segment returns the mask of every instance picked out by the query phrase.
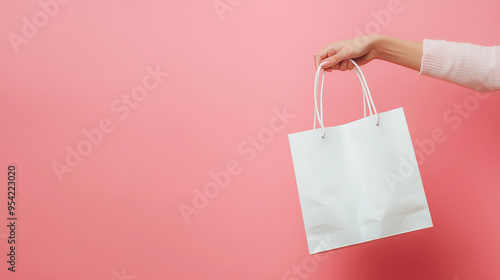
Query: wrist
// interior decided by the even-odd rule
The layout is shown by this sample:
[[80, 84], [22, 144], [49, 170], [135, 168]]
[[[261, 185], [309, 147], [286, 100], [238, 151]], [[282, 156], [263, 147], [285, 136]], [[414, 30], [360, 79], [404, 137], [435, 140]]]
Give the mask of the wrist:
[[387, 39], [388, 37], [384, 35], [378, 34], [372, 34], [374, 35], [369, 35], [370, 39], [368, 47], [374, 52], [374, 58], [377, 59], [382, 59], [384, 58], [386, 54], [384, 51], [384, 43]]
[[377, 59], [386, 61], [407, 67], [419, 71], [421, 66], [421, 62], [423, 50], [423, 46], [422, 42], [414, 42], [384, 35], [374, 35], [371, 48], [374, 50], [374, 57]]

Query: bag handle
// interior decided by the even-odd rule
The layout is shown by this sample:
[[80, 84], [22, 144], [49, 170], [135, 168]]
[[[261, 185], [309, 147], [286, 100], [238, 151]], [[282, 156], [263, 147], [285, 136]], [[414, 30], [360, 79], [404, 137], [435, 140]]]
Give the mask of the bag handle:
[[[326, 130], [323, 123], [323, 92], [325, 75], [325, 71], [320, 67], [318, 67], [315, 78], [314, 91], [315, 106], [314, 109], [314, 130], [316, 127], [316, 120], [317, 118], [322, 130], [322, 138], [324, 138], [326, 134]], [[364, 117], [366, 117], [366, 106], [368, 106], [369, 112], [371, 117], [373, 115], [372, 108], [376, 118], [376, 122], [375, 125], [378, 126], [379, 124], [379, 119], [377, 111], [371, 96], [371, 94], [364, 76], [360, 68], [354, 60], [350, 59], [354, 66], [354, 70], [360, 81], [362, 87], [363, 99]], [[321, 84], [320, 97], [320, 110], [318, 110], [318, 102], [317, 98], [319, 78], [322, 70], [323, 72]], [[365, 101], [368, 100], [368, 102]]]

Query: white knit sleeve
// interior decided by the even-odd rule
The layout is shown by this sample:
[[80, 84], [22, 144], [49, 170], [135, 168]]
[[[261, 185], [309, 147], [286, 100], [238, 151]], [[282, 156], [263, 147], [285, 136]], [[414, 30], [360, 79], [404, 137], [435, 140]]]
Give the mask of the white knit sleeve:
[[458, 43], [445, 41], [429, 40], [423, 40], [423, 55], [421, 63], [420, 75], [429, 76], [444, 80], [467, 87], [479, 92], [488, 92], [500, 90], [500, 46], [487, 47], [475, 45], [467, 43]]

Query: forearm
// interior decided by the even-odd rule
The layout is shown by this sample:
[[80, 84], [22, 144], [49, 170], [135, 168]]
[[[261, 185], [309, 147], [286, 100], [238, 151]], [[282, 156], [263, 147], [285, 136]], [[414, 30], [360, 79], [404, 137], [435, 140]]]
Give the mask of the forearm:
[[376, 51], [375, 58], [383, 60], [403, 66], [413, 69], [417, 71], [420, 71], [423, 52], [423, 42], [414, 42], [387, 36], [383, 35], [376, 35], [372, 37], [372, 48]]

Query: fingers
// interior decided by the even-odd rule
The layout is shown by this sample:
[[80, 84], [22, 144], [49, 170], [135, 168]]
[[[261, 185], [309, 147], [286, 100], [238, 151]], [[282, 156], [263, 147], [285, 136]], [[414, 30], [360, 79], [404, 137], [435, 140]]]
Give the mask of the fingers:
[[370, 49], [369, 44], [372, 37], [365, 36], [347, 40], [334, 42], [329, 44], [315, 54], [314, 59], [316, 68], [321, 67], [326, 70], [328, 69], [333, 70], [339, 70], [343, 71], [348, 70], [352, 70], [354, 66], [348, 59], [354, 59], [358, 65], [363, 65], [375, 58], [375, 53], [373, 49]]
[[[328, 72], [332, 72], [332, 70], [338, 70], [342, 71], [351, 70], [354, 68], [354, 64], [349, 60], [351, 59], [345, 59], [336, 64], [332, 65], [331, 63], [327, 65], [324, 65], [320, 64], [321, 67], [325, 69], [324, 70]], [[328, 62], [332, 61], [328, 58], [322, 61], [324, 62], [328, 61]]]
[[332, 70], [340, 70], [344, 71], [348, 69], [349, 65], [349, 57], [346, 52], [347, 51], [342, 50], [337, 52], [331, 49], [327, 50], [323, 50], [317, 53], [314, 58], [315, 58], [316, 70], [318, 66], [326, 70], [328, 69]]
[[332, 64], [331, 58], [335, 56], [341, 52], [342, 48], [337, 41], [329, 44], [319, 51], [318, 51], [314, 57], [315, 63], [315, 67], [317, 68], [319, 67], [321, 63], [325, 63], [325, 59], [326, 60], [330, 62], [326, 62], [326, 64], [322, 66], [324, 68], [328, 68], [334, 66], [334, 64]]
[[338, 69], [342, 71], [345, 71], [347, 68], [348, 64], [348, 60], [344, 60], [340, 62], [339, 65]]
[[329, 53], [328, 48], [325, 48], [319, 51], [319, 52], [315, 54], [314, 58], [315, 62], [315, 68], [317, 69], [323, 61], [325, 59], [328, 57], [329, 57]]
[[[354, 69], [354, 65], [351, 60], [352, 59], [350, 59], [342, 61], [342, 64], [340, 68], [338, 69], [342, 71], [348, 70], [352, 70]], [[356, 61], [356, 59], [354, 59], [352, 60]]]
[[354, 65], [349, 59], [348, 63], [347, 70], [353, 70], [354, 69]]

